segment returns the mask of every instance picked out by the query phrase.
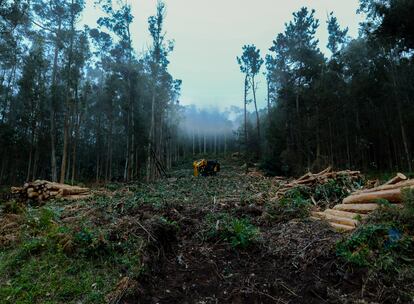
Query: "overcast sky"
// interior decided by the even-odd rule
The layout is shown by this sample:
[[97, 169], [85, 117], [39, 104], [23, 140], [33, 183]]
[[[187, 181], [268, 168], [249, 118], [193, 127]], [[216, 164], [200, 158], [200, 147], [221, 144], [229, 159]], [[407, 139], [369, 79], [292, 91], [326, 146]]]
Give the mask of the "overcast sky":
[[[292, 19], [292, 13], [304, 6], [315, 9], [321, 25], [317, 35], [320, 41], [320, 49], [325, 52], [327, 41], [326, 19], [329, 12], [333, 11], [342, 27], [348, 26], [350, 37], [356, 37], [358, 33], [358, 26], [362, 17], [356, 14], [359, 0], [224, 0], [166, 0], [167, 10], [167, 17], [166, 24], [167, 38], [175, 40], [175, 49], [170, 58], [171, 63], [169, 70], [174, 77], [183, 80], [181, 103], [186, 105], [193, 104], [202, 107], [219, 107], [223, 109], [231, 105], [243, 106], [243, 78], [236, 61], [236, 56], [240, 56], [242, 45], [247, 44], [255, 44], [260, 48], [264, 57], [277, 34], [284, 31], [284, 24]], [[138, 53], [147, 50], [150, 44], [147, 22], [148, 16], [155, 14], [156, 0], [130, 0], [135, 18], [132, 28], [134, 46]], [[87, 0], [87, 7], [84, 16], [83, 22], [91, 26], [96, 26], [96, 21], [100, 13], [93, 5], [94, 0]], [[265, 106], [265, 79], [260, 77], [258, 100], [260, 106]]]

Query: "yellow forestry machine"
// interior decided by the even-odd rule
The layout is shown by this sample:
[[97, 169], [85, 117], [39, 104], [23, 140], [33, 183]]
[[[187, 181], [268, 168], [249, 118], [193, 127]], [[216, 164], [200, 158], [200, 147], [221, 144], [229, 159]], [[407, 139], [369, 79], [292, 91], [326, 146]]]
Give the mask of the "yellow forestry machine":
[[193, 165], [194, 171], [194, 176], [200, 176], [198, 175], [205, 176], [209, 176], [216, 175], [218, 171], [219, 173], [220, 171], [220, 165], [218, 161], [214, 160], [209, 160], [201, 159], [203, 160], [194, 161]]

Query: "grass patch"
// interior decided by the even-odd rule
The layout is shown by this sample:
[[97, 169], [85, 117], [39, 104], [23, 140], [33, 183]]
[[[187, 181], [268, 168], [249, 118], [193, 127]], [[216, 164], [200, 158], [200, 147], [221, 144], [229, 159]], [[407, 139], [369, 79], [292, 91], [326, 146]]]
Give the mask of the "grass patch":
[[127, 239], [121, 239], [115, 236], [111, 236], [108, 227], [97, 227], [90, 221], [76, 221], [71, 224], [63, 224], [60, 220], [61, 208], [55, 207], [27, 208], [24, 223], [21, 227], [20, 241], [15, 247], [6, 249], [0, 254], [0, 299], [5, 303], [103, 303], [105, 295], [109, 293], [119, 280], [120, 276], [138, 277], [142, 272], [141, 261], [141, 251], [144, 247], [144, 240], [137, 236], [132, 236]]
[[[7, 252], [0, 255], [0, 271], [3, 277], [0, 289], [0, 297], [4, 303], [81, 303], [100, 303], [104, 302], [104, 297], [116, 283], [118, 279], [115, 265], [100, 259], [96, 260], [84, 259], [73, 257], [69, 257], [63, 253], [47, 251], [34, 252], [32, 246], [29, 251], [27, 247], [20, 250]], [[22, 255], [22, 250], [27, 252]]]
[[241, 219], [233, 217], [225, 213], [220, 213], [218, 214], [208, 215], [206, 219], [206, 227], [207, 225], [206, 233], [207, 239], [217, 239], [225, 241], [230, 243], [233, 248], [240, 248], [244, 249], [250, 246], [257, 241], [260, 233], [259, 229], [250, 223], [249, 219]]

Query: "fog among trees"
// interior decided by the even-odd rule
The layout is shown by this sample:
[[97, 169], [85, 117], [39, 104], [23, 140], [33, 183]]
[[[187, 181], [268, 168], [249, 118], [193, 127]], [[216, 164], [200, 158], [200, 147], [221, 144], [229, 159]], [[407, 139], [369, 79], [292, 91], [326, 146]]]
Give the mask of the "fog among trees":
[[[102, 14], [92, 29], [78, 22], [85, 7], [85, 0], [49, 1], [39, 0], [1, 1], [0, 64], [0, 183], [11, 184], [40, 178], [72, 183], [77, 180], [101, 182], [113, 180], [128, 181], [143, 179], [150, 181], [162, 177], [157, 163], [168, 169], [181, 158], [242, 152], [248, 162], [260, 162], [273, 174], [293, 174], [330, 165], [340, 168], [358, 168], [368, 170], [412, 170], [414, 136], [409, 132], [413, 122], [413, 40], [411, 14], [414, 5], [408, 1], [360, 1], [360, 13], [366, 16], [358, 38], [352, 40], [347, 34], [346, 24], [341, 25], [333, 13], [327, 15], [327, 20], [316, 20], [313, 9], [305, 7], [294, 13], [283, 33], [276, 33], [267, 50], [260, 50], [253, 44], [241, 46], [240, 54], [235, 54], [235, 61], [244, 77], [244, 100], [234, 100], [235, 112], [181, 105], [179, 101], [182, 82], [169, 73], [170, 54], [174, 51], [174, 39], [166, 34], [165, 21], [167, 8], [163, 2], [154, 5], [154, 13], [148, 20], [148, 28], [152, 41], [147, 51], [139, 55], [132, 46], [131, 25], [134, 19], [127, 1], [96, 0], [96, 7]], [[329, 33], [328, 54], [323, 53], [315, 32], [321, 26]], [[266, 108], [258, 109], [257, 90], [267, 90]], [[257, 83], [256, 76], [265, 73], [267, 83]]]

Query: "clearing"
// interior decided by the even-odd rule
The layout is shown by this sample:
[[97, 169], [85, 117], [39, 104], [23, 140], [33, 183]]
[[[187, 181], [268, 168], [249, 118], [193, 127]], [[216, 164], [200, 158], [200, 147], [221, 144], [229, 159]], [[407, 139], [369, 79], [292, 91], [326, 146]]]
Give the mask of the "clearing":
[[26, 207], [13, 202], [6, 204], [0, 217], [0, 303], [269, 303], [353, 303], [358, 302], [406, 303], [412, 300], [412, 272], [400, 276], [399, 281], [405, 280], [403, 286], [367, 266], [357, 267], [339, 256], [335, 245], [348, 235], [335, 232], [326, 222], [309, 219], [309, 205], [297, 199], [292, 203], [276, 204], [268, 198], [278, 185], [276, 180], [256, 174], [245, 175], [239, 161], [227, 159], [222, 161], [222, 172], [216, 177], [194, 178], [188, 164], [172, 173], [172, 177], [152, 184], [112, 184], [94, 191], [94, 198], [73, 202], [52, 199], [43, 206]]

